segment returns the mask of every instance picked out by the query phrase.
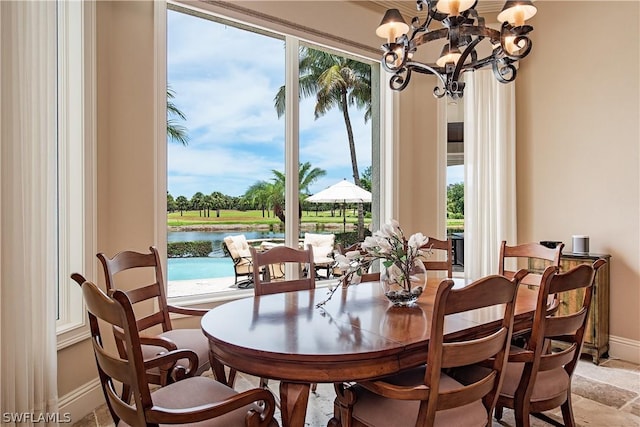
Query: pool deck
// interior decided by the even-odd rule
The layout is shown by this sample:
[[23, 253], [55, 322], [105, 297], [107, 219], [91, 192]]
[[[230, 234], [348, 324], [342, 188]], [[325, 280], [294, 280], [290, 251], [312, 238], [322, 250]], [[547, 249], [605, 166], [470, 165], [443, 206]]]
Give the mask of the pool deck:
[[[167, 296], [170, 298], [176, 298], [221, 292], [233, 292], [240, 291], [234, 282], [234, 277], [224, 277], [222, 278], [194, 279], [190, 280], [176, 280], [168, 281], [167, 286]], [[326, 283], [337, 283], [339, 279], [333, 278], [328, 280], [319, 278], [319, 282]]]
[[179, 297], [200, 294], [206, 294], [210, 293], [237, 290], [237, 288], [234, 283], [234, 276], [229, 277], [185, 280], [176, 280], [168, 281], [167, 288], [167, 297]]

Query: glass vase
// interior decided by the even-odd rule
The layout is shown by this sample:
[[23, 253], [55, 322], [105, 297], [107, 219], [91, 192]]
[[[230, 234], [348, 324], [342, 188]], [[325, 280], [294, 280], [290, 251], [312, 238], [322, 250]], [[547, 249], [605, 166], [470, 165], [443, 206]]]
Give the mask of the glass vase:
[[388, 267], [382, 267], [380, 281], [385, 296], [396, 306], [412, 306], [422, 293], [426, 285], [427, 277], [426, 269], [421, 259], [415, 258], [412, 263], [404, 268], [402, 268], [395, 264]]

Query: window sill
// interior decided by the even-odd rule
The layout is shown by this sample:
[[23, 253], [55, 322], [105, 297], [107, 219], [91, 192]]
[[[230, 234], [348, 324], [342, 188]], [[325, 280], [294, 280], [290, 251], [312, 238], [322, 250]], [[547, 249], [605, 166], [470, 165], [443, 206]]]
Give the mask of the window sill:
[[[181, 296], [168, 297], [168, 303], [172, 305], [187, 307], [194, 307], [203, 306], [208, 307], [217, 305], [228, 301], [255, 296], [254, 295], [253, 287], [246, 289], [235, 289], [228, 291], [222, 291]], [[326, 288], [332, 285], [339, 285], [339, 279], [333, 279], [331, 280], [322, 280], [317, 282], [316, 289]], [[176, 315], [172, 315], [172, 318], [177, 318], [186, 317], [188, 316]]]

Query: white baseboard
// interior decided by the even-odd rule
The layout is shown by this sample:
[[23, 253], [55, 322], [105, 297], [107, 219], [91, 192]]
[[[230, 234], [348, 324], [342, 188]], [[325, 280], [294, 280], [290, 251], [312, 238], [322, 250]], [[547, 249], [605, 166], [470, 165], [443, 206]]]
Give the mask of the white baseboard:
[[630, 340], [626, 338], [614, 336], [609, 336], [609, 355], [612, 357], [640, 365], [640, 341]]
[[59, 398], [58, 403], [60, 413], [69, 413], [71, 416], [71, 422], [75, 423], [79, 421], [98, 407], [105, 403], [103, 394], [99, 378], [97, 378], [88, 382]]

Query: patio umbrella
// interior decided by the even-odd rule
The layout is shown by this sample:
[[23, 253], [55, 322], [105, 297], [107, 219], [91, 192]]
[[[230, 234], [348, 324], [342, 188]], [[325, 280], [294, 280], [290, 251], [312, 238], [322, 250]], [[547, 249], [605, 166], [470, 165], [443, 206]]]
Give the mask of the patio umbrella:
[[346, 232], [346, 214], [345, 203], [370, 203], [372, 199], [372, 196], [370, 192], [359, 187], [345, 179], [307, 198], [307, 201], [315, 203], [343, 203], [343, 232]]

